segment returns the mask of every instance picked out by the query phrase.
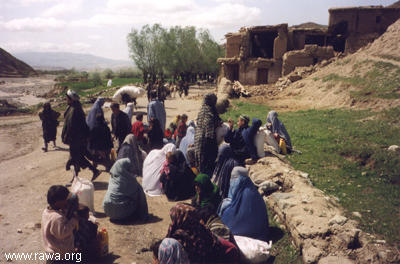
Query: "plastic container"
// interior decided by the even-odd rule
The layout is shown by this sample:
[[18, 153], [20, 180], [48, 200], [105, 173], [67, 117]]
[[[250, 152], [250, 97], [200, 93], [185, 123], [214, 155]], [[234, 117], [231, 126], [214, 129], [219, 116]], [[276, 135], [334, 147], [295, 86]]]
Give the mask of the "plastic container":
[[260, 159], [261, 158], [265, 157], [264, 145], [265, 137], [266, 136], [264, 132], [259, 130], [254, 138], [254, 143], [256, 147], [257, 151], [257, 155]]
[[95, 213], [94, 208], [94, 186], [92, 182], [86, 179], [83, 179], [77, 176], [75, 176], [73, 182], [71, 186], [71, 192], [76, 194], [78, 196], [79, 202], [79, 203], [87, 206], [91, 212]]
[[281, 153], [285, 155], [287, 154], [287, 150], [285, 141], [282, 137], [281, 139], [280, 137], [279, 146], [281, 150]]
[[117, 156], [116, 152], [114, 148], [112, 148], [110, 154], [111, 157], [110, 157], [113, 162], [115, 162], [117, 157]]
[[99, 232], [98, 230], [97, 238], [99, 249], [99, 253], [101, 257], [102, 257], [106, 256], [109, 252], [109, 238], [107, 230], [104, 228], [102, 228]]

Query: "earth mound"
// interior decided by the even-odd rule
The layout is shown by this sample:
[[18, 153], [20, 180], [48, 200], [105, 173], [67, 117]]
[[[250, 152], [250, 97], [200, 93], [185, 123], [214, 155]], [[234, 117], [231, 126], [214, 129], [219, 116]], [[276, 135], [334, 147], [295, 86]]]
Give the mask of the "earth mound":
[[21, 77], [36, 76], [37, 74], [35, 70], [30, 66], [24, 62], [20, 60], [19, 60], [6, 51], [4, 49], [0, 48], [0, 77]]

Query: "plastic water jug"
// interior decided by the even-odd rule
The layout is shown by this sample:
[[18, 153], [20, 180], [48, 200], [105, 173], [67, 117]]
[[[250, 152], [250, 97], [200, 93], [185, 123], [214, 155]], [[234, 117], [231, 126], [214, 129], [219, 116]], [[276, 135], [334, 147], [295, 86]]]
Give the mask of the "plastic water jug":
[[285, 155], [287, 154], [287, 150], [285, 141], [282, 137], [281, 139], [280, 137], [279, 146], [281, 150], [281, 153]]
[[254, 138], [254, 144], [256, 147], [257, 151], [257, 155], [260, 159], [261, 158], [265, 157], [264, 145], [265, 137], [265, 133], [262, 131], [258, 131], [255, 137]]
[[71, 192], [75, 193], [77, 195], [79, 199], [79, 203], [87, 206], [91, 212], [95, 213], [94, 208], [94, 186], [92, 182], [86, 179], [83, 179], [77, 176], [75, 176], [71, 188]]
[[97, 239], [99, 248], [99, 252], [101, 257], [106, 256], [109, 252], [109, 238], [107, 230], [104, 228], [102, 228], [99, 232], [98, 230]]
[[117, 156], [116, 152], [114, 148], [112, 148], [111, 151], [110, 156], [111, 154], [111, 161], [115, 162], [117, 157]]

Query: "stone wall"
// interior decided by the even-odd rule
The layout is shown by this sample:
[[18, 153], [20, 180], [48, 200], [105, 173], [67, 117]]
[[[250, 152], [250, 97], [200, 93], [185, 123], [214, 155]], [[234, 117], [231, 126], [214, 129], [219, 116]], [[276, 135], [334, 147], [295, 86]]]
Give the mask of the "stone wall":
[[327, 47], [320, 47], [316, 45], [306, 45], [304, 49], [300, 50], [296, 50], [287, 52], [283, 57], [282, 75], [286, 75], [294, 70], [296, 67], [313, 65], [323, 60], [326, 60], [334, 57], [334, 52], [333, 48], [329, 46]]
[[[275, 220], [282, 224], [290, 234], [295, 245], [301, 250], [304, 263], [319, 263], [323, 264], [332, 263], [395, 263], [400, 261], [400, 254], [398, 249], [388, 246], [384, 241], [375, 239], [372, 235], [368, 234], [357, 228], [357, 222], [346, 217], [344, 211], [338, 203], [336, 198], [327, 195], [313, 186], [308, 174], [303, 172], [294, 170], [282, 155], [266, 152], [267, 156], [261, 159], [254, 165], [248, 166], [250, 176], [254, 183], [259, 186], [259, 192], [264, 195], [264, 199], [271, 209]], [[359, 212], [353, 212], [358, 217], [363, 217]]]

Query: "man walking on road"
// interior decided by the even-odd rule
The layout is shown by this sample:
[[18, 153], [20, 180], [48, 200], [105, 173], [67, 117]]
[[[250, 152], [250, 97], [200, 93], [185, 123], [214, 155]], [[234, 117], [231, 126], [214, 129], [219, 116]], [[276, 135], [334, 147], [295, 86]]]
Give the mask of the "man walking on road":
[[[70, 166], [73, 165], [77, 176], [81, 168], [88, 168], [93, 171], [92, 181], [100, 175], [100, 171], [95, 168], [87, 159], [90, 155], [87, 149], [87, 145], [89, 133], [89, 129], [86, 123], [85, 116], [82, 106], [79, 100], [79, 95], [72, 90], [68, 90], [66, 97], [68, 107], [64, 114], [64, 124], [62, 132], [62, 143], [69, 145], [70, 157], [66, 165], [66, 170], [70, 170]], [[71, 182], [74, 180], [72, 178]]]

